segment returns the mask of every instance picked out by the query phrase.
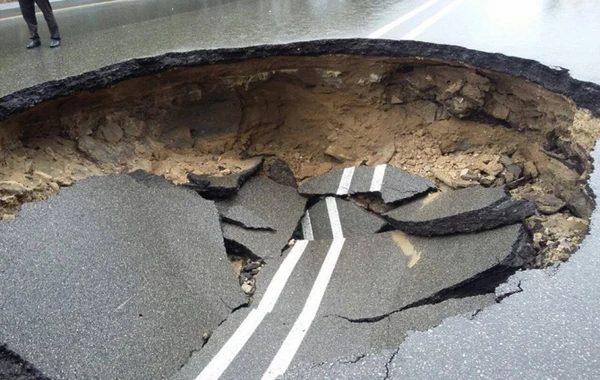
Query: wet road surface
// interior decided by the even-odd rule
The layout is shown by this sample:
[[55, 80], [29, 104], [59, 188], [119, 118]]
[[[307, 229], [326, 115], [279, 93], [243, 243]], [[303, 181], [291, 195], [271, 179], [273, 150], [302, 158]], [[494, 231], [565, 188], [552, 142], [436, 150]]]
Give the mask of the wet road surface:
[[[536, 59], [546, 64], [569, 68], [577, 79], [600, 82], [600, 22], [600, 3], [593, 1], [532, 0], [522, 4], [518, 1], [432, 0], [425, 2], [414, 0], [335, 1], [227, 0], [174, 0], [167, 2], [160, 0], [115, 0], [97, 4], [67, 0], [57, 3], [57, 15], [65, 44], [57, 51], [44, 47], [31, 52], [24, 49], [28, 37], [25, 24], [15, 9], [0, 10], [0, 97], [40, 82], [70, 76], [134, 57], [149, 56], [167, 52], [207, 48], [232, 47], [327, 38], [368, 37], [386, 27], [385, 33], [377, 33], [378, 38], [409, 38], [456, 45]], [[40, 17], [42, 38], [48, 39], [47, 30]]]
[[[532, 0], [527, 2], [461, 0], [351, 2], [347, 1], [199, 1], [115, 1], [109, 4], [69, 8], [56, 12], [66, 44], [56, 51], [45, 48], [30, 52], [24, 49], [27, 39], [25, 24], [13, 9], [0, 10], [0, 97], [40, 82], [65, 77], [134, 57], [153, 55], [171, 51], [285, 42], [318, 38], [367, 37], [377, 33], [377, 37], [394, 39], [405, 38], [452, 44], [535, 59], [547, 64], [570, 68], [574, 77], [600, 83], [600, 4], [593, 1]], [[515, 378], [517, 373], [526, 378], [591, 378], [600, 371], [597, 359], [598, 319], [600, 284], [596, 280], [598, 237], [596, 212], [593, 219], [592, 235], [572, 260], [555, 273], [535, 271], [515, 277], [524, 291], [507, 299], [500, 305], [485, 310], [475, 319], [453, 318], [430, 332], [412, 335], [397, 351], [381, 352], [367, 358], [317, 366], [300, 363], [289, 372], [289, 378], [370, 378], [377, 373], [395, 378]], [[590, 182], [596, 192], [599, 182], [597, 174]], [[42, 37], [48, 32], [42, 24]]]

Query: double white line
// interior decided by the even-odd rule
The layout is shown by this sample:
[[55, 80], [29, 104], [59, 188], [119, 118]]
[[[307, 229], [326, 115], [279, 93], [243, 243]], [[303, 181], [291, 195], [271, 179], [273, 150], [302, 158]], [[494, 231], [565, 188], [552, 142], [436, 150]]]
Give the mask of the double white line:
[[[336, 195], [340, 196], [349, 195], [352, 180], [356, 167], [344, 168], [336, 193]], [[326, 200], [330, 223], [332, 227], [332, 233], [335, 240], [336, 236], [336, 231], [333, 227], [339, 225], [340, 230], [338, 238], [343, 237], [341, 231], [341, 224], [339, 221], [339, 214], [337, 209], [336, 200], [332, 197], [328, 197]], [[373, 169], [373, 173], [369, 191], [372, 192], [380, 192], [382, 187], [387, 165], [383, 164], [377, 166]], [[304, 240], [314, 240], [314, 231], [313, 231], [311, 218], [309, 210], [307, 210], [301, 221], [301, 224]]]
[[[330, 247], [302, 310], [284, 341], [263, 376], [261, 380], [272, 380], [284, 374], [295, 356], [317, 313], [334, 270], [345, 242], [336, 201], [334, 197], [327, 197], [326, 202], [327, 208], [334, 239]], [[285, 258], [268, 287], [258, 307], [250, 312], [246, 318], [217, 354], [194, 380], [215, 380], [219, 378], [238, 354], [267, 315], [271, 313], [289, 278], [304, 252], [308, 244], [308, 240], [299, 240]], [[345, 169], [337, 192], [344, 191], [347, 195], [353, 176], [354, 168]]]

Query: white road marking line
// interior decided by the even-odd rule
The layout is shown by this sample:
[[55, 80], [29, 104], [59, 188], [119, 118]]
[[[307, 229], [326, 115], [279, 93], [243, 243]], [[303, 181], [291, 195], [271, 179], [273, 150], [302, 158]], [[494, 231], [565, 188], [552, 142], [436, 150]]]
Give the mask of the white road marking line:
[[341, 179], [338, 188], [336, 192], [336, 195], [347, 195], [349, 191], [351, 183], [355, 168], [353, 167], [349, 167], [351, 168], [345, 168], [343, 171]]
[[447, 6], [434, 15], [429, 18], [410, 32], [406, 34], [401, 38], [404, 40], [410, 40], [414, 39], [420, 35], [424, 32], [431, 26], [437, 22], [458, 5], [465, 0], [456, 0]]
[[302, 311], [262, 378], [262, 380], [273, 380], [284, 374], [292, 361], [317, 313], [334, 269], [340, 255], [345, 239], [334, 239], [328, 252]]
[[341, 222], [338, 209], [337, 207], [336, 198], [332, 197], [326, 197], [326, 204], [332, 232], [333, 239], [341, 239], [344, 237], [343, 234]]
[[267, 289], [257, 309], [264, 309], [269, 313], [272, 311], [280, 295], [296, 265], [300, 259], [309, 242], [306, 240], [298, 240], [277, 271]]
[[370, 191], [373, 192], [380, 192], [381, 190], [384, 177], [386, 168], [387, 166], [386, 164], [382, 164], [375, 167], [370, 187]]
[[305, 214], [301, 221], [302, 230], [303, 232], [303, 236], [304, 240], [314, 241], [314, 235], [311, 221], [310, 217], [309, 210], [306, 210]]
[[394, 21], [390, 23], [379, 29], [367, 36], [367, 38], [379, 38], [383, 35], [422, 12], [439, 2], [441, 0], [431, 0], [423, 5], [400, 17]]
[[194, 380], [215, 380], [219, 378], [238, 354], [268, 313], [272, 311], [281, 293], [296, 265], [300, 259], [308, 244], [307, 240], [298, 240], [294, 246], [282, 263], [271, 281], [258, 307], [252, 310], [217, 354], [211, 361]]

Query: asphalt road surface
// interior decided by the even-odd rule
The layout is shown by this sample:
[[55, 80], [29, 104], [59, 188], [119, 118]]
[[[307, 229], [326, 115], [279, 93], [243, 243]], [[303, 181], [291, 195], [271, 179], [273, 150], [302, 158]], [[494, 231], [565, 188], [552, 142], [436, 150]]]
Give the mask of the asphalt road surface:
[[[414, 39], [455, 45], [535, 59], [548, 65], [569, 68], [577, 79], [600, 82], [600, 22], [600, 3], [593, 0], [439, 0], [422, 1], [418, 0], [329, 1], [323, 0], [298, 1], [288, 0], [132, 0], [115, 0], [95, 3], [67, 0], [54, 3], [58, 8], [56, 14], [65, 43], [57, 52], [46, 47], [33, 51], [24, 50], [28, 37], [26, 27], [14, 4], [0, 8], [0, 97], [39, 82], [73, 75], [134, 57], [149, 56], [167, 52], [206, 48], [231, 47], [326, 38], [365, 37]], [[47, 44], [48, 35], [45, 25], [41, 24], [42, 37]]]
[[[546, 64], [569, 68], [574, 77], [600, 83], [600, 3], [593, 0], [514, 0], [348, 1], [218, 0], [198, 1], [116, 0], [99, 3], [66, 1], [57, 3], [57, 16], [65, 43], [59, 50], [41, 49], [26, 52], [27, 35], [25, 24], [12, 5], [0, 7], [0, 97], [41, 82], [73, 75], [130, 58], [191, 49], [240, 46], [322, 38], [361, 37], [422, 40], [456, 45], [536, 59]], [[254, 366], [255, 354], [243, 351], [238, 359], [207, 366], [252, 312], [255, 318], [268, 318], [260, 307], [232, 315], [211, 339], [205, 350], [195, 354], [173, 379], [194, 379], [207, 368], [230, 378], [255, 378], [255, 374], [282, 374], [291, 379], [347, 378], [352, 379], [392, 378], [453, 379], [595, 379], [599, 375], [600, 304], [598, 211], [592, 217], [591, 233], [579, 251], [569, 262], [549, 271], [532, 271], [516, 274], [499, 292], [518, 293], [477, 313], [447, 319], [438, 327], [425, 332], [411, 334], [399, 348], [387, 340], [387, 349], [376, 349], [368, 342], [356, 345], [364, 336], [361, 329], [346, 338], [358, 349], [345, 352], [322, 352], [300, 345], [290, 354], [280, 348], [288, 336], [280, 331], [257, 331], [249, 347], [264, 347], [265, 351], [256, 352], [267, 362]], [[304, 256], [298, 257], [298, 273], [306, 273], [307, 277], [291, 277], [289, 281], [298, 281], [296, 299], [307, 300], [319, 273], [308, 268], [320, 268], [330, 254], [339, 255], [343, 248], [302, 242], [296, 246], [315, 252], [310, 258], [319, 261], [305, 268]], [[406, 317], [420, 322], [426, 317], [438, 322], [448, 315], [495, 303], [495, 296], [448, 303], [444, 308]], [[276, 268], [267, 268], [263, 276], [265, 283], [257, 291], [257, 306], [266, 298], [268, 280], [276, 278]], [[306, 306], [302, 301], [285, 303], [285, 293], [279, 303], [290, 306], [274, 312], [297, 316]], [[314, 329], [346, 331], [351, 324], [326, 321]], [[595, 192], [600, 191], [600, 174], [595, 173], [589, 183]], [[318, 338], [312, 330], [307, 332], [307, 342]], [[383, 339], [390, 336], [386, 326], [379, 330]], [[271, 339], [280, 339], [277, 345], [264, 344]], [[42, 37], [47, 39], [47, 32], [42, 24]], [[299, 343], [291, 337], [291, 348]]]

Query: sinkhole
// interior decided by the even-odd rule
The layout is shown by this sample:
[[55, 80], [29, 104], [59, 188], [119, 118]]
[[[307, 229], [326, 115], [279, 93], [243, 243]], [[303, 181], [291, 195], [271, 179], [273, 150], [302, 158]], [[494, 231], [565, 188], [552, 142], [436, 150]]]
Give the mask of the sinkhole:
[[[242, 288], [250, 300], [260, 283], [260, 270], [272, 260], [259, 240], [244, 241], [244, 229], [264, 233], [284, 232], [284, 239], [275, 240], [278, 255], [301, 240], [336, 239], [335, 225], [320, 226], [319, 216], [331, 218], [332, 203], [337, 205], [345, 235], [389, 234], [391, 242], [403, 251], [408, 269], [417, 268], [427, 259], [426, 239], [458, 236], [439, 247], [461, 246], [463, 237], [474, 233], [499, 245], [505, 243], [493, 232], [505, 225], [518, 225], [520, 231], [511, 249], [524, 254], [518, 259], [507, 257], [501, 268], [489, 268], [468, 279], [379, 314], [342, 316], [352, 323], [374, 323], [402, 311], [457, 298], [489, 293], [518, 268], [539, 268], [566, 261], [584, 240], [595, 201], [587, 182], [593, 167], [590, 154], [600, 133], [600, 87], [572, 79], [565, 70], [550, 68], [533, 61], [441, 45], [407, 41], [333, 40], [247, 48], [173, 53], [128, 61], [72, 77], [45, 83], [0, 98], [0, 223], [13, 223], [24, 204], [47, 200], [84, 179], [126, 172], [139, 182], [167, 180], [217, 202], [226, 249]], [[238, 198], [259, 202], [268, 213], [249, 213], [246, 201], [224, 203]], [[286, 204], [298, 214], [282, 223], [276, 217], [287, 213]], [[378, 253], [365, 250], [371, 261], [378, 261]], [[202, 347], [211, 335], [208, 331], [202, 335]]]

